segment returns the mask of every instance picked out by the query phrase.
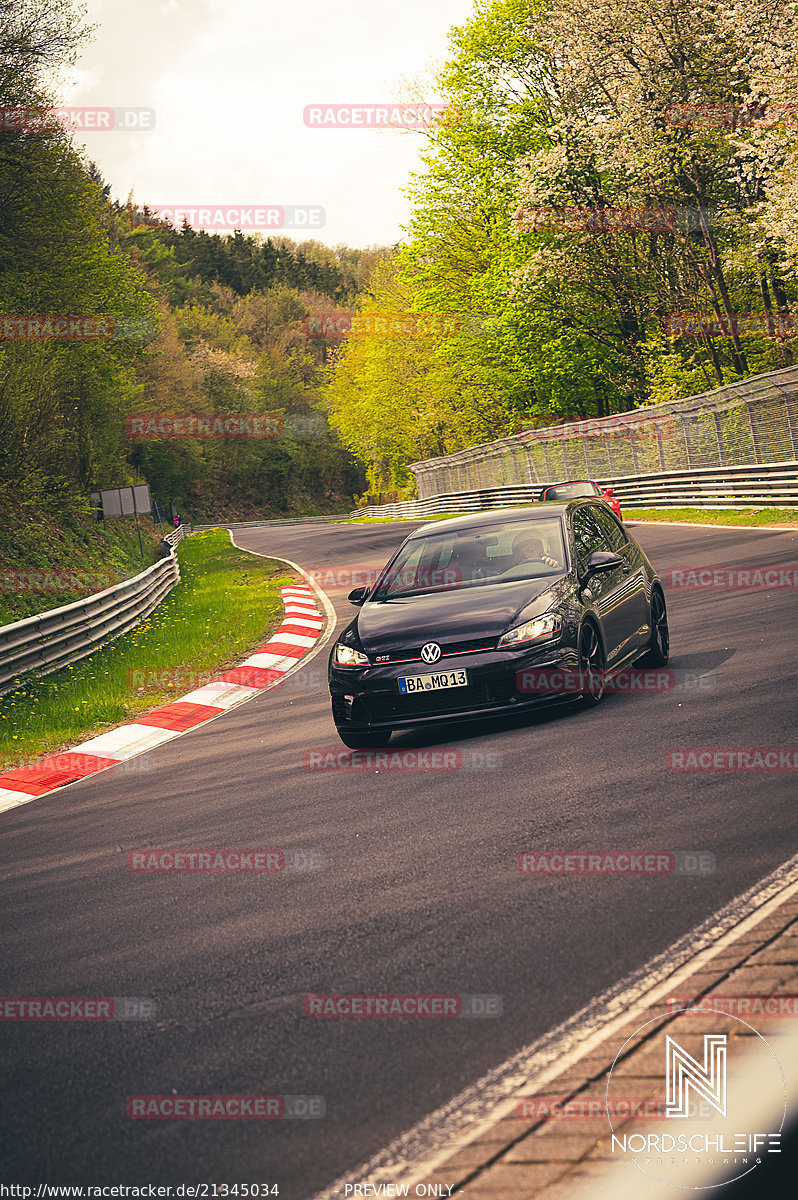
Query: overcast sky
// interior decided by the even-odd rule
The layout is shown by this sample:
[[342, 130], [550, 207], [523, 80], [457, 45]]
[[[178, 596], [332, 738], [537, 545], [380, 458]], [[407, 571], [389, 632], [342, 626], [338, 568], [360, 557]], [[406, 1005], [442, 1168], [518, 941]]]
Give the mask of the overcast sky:
[[74, 82], [63, 94], [67, 105], [154, 108], [155, 130], [143, 133], [110, 132], [76, 135], [121, 201], [132, 192], [137, 205], [308, 205], [325, 209], [325, 224], [311, 235], [331, 244], [343, 241], [357, 247], [398, 241], [410, 207], [402, 192], [417, 161], [424, 134], [386, 130], [305, 127], [302, 114], [307, 104], [369, 104], [409, 98], [434, 102], [439, 98], [427, 81], [448, 55], [448, 32], [470, 18], [474, 0], [346, 0], [346, 4], [322, 0], [281, 3], [271, 0], [87, 0], [89, 20], [99, 27], [80, 58]]

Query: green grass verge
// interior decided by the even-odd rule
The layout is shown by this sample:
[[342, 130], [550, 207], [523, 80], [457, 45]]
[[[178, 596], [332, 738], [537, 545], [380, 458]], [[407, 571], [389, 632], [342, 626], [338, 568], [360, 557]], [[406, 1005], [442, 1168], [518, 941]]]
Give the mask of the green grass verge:
[[281, 622], [284, 609], [279, 586], [296, 582], [293, 574], [277, 561], [253, 556], [232, 546], [226, 531], [214, 530], [188, 537], [177, 549], [182, 580], [144, 622], [83, 660], [0, 697], [0, 770], [45, 756], [139, 716], [192, 690], [241, 660], [264, 641]]
[[712, 510], [704, 508], [681, 508], [663, 509], [623, 508], [623, 521], [643, 520], [648, 521], [681, 522], [693, 522], [711, 525], [741, 525], [753, 527], [775, 525], [787, 525], [798, 526], [798, 511], [794, 509], [766, 508], [762, 509], [740, 509]]

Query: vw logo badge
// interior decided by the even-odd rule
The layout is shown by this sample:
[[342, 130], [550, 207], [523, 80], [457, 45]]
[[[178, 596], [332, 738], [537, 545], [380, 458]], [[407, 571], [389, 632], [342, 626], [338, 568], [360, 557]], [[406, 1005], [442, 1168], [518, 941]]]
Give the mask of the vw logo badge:
[[424, 645], [421, 650], [421, 657], [425, 663], [430, 664], [436, 663], [441, 656], [441, 649], [438, 644], [431, 642]]

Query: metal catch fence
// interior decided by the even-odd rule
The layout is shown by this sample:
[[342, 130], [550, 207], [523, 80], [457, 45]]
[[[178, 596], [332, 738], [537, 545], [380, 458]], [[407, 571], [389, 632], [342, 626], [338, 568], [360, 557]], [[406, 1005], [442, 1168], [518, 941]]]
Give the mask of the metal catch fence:
[[798, 365], [746, 379], [702, 394], [666, 404], [648, 406], [608, 417], [533, 429], [445, 456], [410, 465], [416, 477], [419, 500], [489, 488], [540, 484], [566, 479], [587, 478], [618, 481], [642, 476], [770, 464], [798, 460], [798, 422], [795, 415], [798, 398]]

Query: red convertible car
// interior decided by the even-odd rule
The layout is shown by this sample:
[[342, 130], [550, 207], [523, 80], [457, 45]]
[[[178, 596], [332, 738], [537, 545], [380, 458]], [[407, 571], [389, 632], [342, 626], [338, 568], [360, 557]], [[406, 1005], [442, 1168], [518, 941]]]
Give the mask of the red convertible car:
[[598, 497], [602, 499], [610, 506], [617, 517], [622, 519], [620, 502], [616, 499], [612, 488], [603, 489], [592, 480], [581, 480], [550, 483], [544, 486], [537, 501], [563, 501], [581, 497]]

